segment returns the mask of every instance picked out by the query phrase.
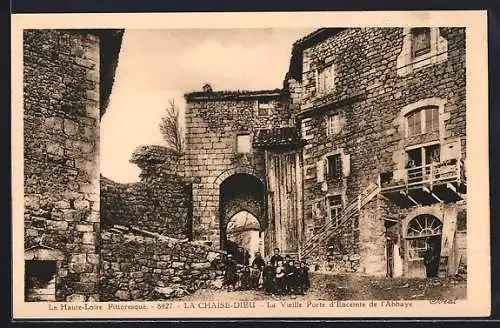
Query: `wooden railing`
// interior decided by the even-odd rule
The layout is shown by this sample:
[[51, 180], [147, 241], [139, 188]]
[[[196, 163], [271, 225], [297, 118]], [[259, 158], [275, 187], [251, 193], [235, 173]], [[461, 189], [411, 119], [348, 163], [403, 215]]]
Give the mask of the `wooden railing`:
[[360, 210], [364, 206], [379, 193], [380, 190], [377, 184], [372, 183], [355, 199], [346, 206], [337, 217], [331, 219], [318, 230], [314, 234], [314, 235], [305, 241], [301, 246], [299, 252], [299, 257], [302, 261], [312, 254], [316, 250], [320, 250], [320, 245], [324, 244], [328, 239], [341, 232], [348, 226], [347, 223], [352, 221], [352, 219], [356, 217]]
[[449, 161], [408, 168], [402, 180], [381, 181], [381, 192], [397, 189], [401, 189], [403, 187], [406, 189], [412, 189], [412, 187], [419, 187], [423, 185], [430, 186], [438, 184], [441, 184], [452, 181], [458, 181], [461, 177], [461, 161], [457, 160]]

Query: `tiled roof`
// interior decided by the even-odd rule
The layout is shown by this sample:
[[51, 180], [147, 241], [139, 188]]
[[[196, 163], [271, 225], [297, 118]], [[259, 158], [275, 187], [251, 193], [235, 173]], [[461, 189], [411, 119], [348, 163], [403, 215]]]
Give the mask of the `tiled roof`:
[[296, 146], [301, 143], [301, 139], [298, 130], [293, 126], [291, 127], [284, 127], [265, 129], [261, 129], [257, 130], [254, 136], [253, 142], [253, 146], [257, 148], [268, 147], [291, 146]]

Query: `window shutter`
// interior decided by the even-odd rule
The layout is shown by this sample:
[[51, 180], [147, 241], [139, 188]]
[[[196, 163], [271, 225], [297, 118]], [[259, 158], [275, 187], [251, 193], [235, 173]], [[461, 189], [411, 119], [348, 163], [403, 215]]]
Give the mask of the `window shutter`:
[[322, 159], [317, 162], [316, 172], [317, 174], [317, 182], [323, 182], [325, 179], [325, 161]]
[[342, 156], [342, 169], [344, 177], [346, 177], [350, 175], [350, 154], [348, 154]]

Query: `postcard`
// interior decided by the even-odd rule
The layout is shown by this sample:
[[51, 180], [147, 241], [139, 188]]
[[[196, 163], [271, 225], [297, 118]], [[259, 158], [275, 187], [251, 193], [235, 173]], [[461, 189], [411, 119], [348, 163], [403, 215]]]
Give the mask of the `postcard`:
[[486, 13], [482, 11], [316, 12], [12, 15], [12, 81], [13, 319], [166, 318], [221, 318], [484, 317], [490, 314], [490, 258], [489, 229], [487, 55]]

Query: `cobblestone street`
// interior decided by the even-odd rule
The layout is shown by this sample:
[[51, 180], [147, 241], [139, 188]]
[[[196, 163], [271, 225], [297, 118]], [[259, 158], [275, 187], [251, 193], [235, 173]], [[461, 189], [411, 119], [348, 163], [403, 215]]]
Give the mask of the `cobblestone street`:
[[223, 289], [217, 291], [204, 289], [182, 298], [183, 301], [216, 300], [224, 301], [239, 300], [287, 300], [292, 299], [301, 300], [398, 300], [466, 299], [466, 280], [445, 279], [430, 281], [418, 278], [379, 278], [356, 275], [336, 275], [316, 273], [311, 273], [311, 287], [306, 296], [280, 296], [266, 295], [261, 291], [250, 290], [229, 292]]

